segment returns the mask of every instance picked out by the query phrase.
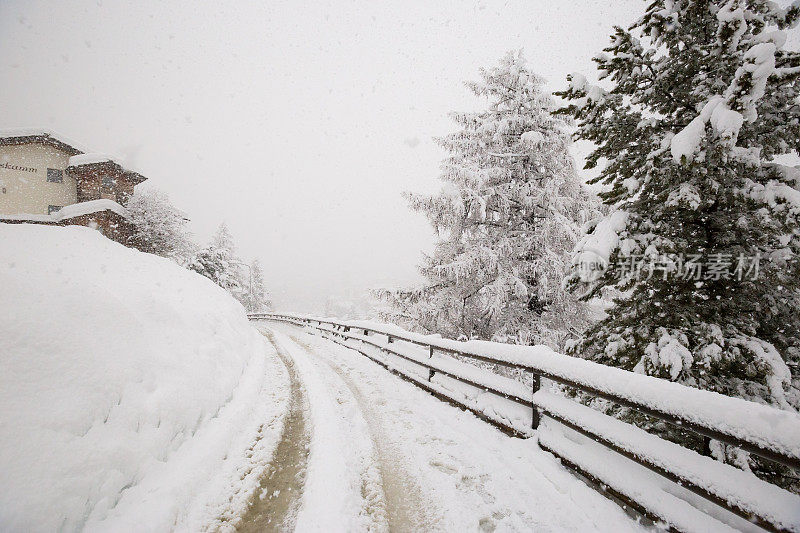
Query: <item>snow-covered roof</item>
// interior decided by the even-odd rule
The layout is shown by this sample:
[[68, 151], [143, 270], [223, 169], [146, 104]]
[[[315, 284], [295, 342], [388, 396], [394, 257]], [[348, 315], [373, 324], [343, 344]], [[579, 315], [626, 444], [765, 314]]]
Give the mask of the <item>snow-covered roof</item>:
[[69, 159], [68, 166], [77, 166], [100, 163], [111, 162], [119, 166], [136, 184], [146, 180], [144, 176], [136, 170], [125, 166], [122, 158], [94, 152], [74, 141], [60, 134], [47, 129], [37, 128], [11, 128], [9, 129], [0, 129], [0, 144], [21, 144], [27, 142], [42, 142], [56, 146], [69, 152], [74, 152]]
[[81, 154], [90, 150], [69, 138], [51, 130], [40, 128], [9, 128], [7, 129], [0, 129], [0, 141], [24, 138], [36, 137], [44, 139], [49, 139], [70, 149]]
[[133, 182], [138, 184], [147, 179], [138, 172], [125, 167], [121, 158], [101, 153], [85, 153], [71, 156], [68, 161], [68, 167], [78, 167], [86, 165], [90, 165], [106, 163], [112, 163], [120, 168]]
[[4, 215], [0, 214], [0, 220], [17, 221], [24, 221], [46, 223], [56, 223], [65, 220], [89, 214], [105, 211], [111, 211], [126, 219], [130, 218], [128, 212], [123, 206], [112, 200], [108, 199], [98, 199], [74, 204], [66, 206], [55, 212], [49, 215], [26, 214], [8, 215]]
[[123, 206], [112, 200], [108, 199], [98, 199], [65, 206], [53, 214], [59, 221], [84, 215], [109, 210], [127, 219], [129, 216], [128, 212]]
[[14, 214], [8, 215], [4, 214], [0, 214], [0, 221], [15, 221], [38, 222], [49, 223], [56, 222], [52, 215], [26, 214]]
[[76, 166], [99, 163], [110, 162], [116, 163], [122, 166], [120, 160], [112, 156], [99, 153], [84, 153], [69, 157], [68, 166]]

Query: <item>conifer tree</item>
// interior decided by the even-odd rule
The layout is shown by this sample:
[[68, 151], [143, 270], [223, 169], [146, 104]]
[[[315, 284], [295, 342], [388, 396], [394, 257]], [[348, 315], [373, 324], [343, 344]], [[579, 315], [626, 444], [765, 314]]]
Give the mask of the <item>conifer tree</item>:
[[253, 313], [257, 313], [264, 312], [272, 308], [272, 304], [267, 291], [262, 269], [258, 259], [254, 259], [250, 265], [251, 285], [247, 290], [245, 306], [248, 312]]
[[242, 262], [238, 259], [233, 241], [226, 224], [222, 223], [206, 247], [198, 251], [188, 268], [210, 279], [215, 283], [226, 290], [244, 305], [247, 305], [248, 283], [244, 279], [240, 266]]
[[472, 93], [489, 104], [482, 111], [450, 115], [461, 129], [437, 141], [451, 154], [442, 162], [443, 191], [431, 196], [408, 194], [411, 207], [427, 216], [439, 237], [432, 255], [426, 256], [420, 270], [428, 281], [424, 287], [408, 291], [386, 291], [382, 293], [392, 304], [388, 318], [415, 328], [456, 338], [475, 338], [525, 344], [546, 342], [557, 347], [586, 318], [582, 307], [561, 287], [581, 223], [593, 214], [594, 205], [582, 189], [568, 150], [569, 140], [564, 119], [552, 116], [553, 101], [543, 89], [544, 81], [527, 67], [521, 53], [508, 53], [496, 67], [480, 70], [481, 81], [466, 83]]
[[580, 241], [578, 259], [591, 252], [610, 265], [597, 276], [578, 269], [569, 283], [587, 299], [612, 286], [621, 294], [605, 319], [590, 328], [574, 353], [608, 364], [791, 410], [800, 407], [798, 366], [800, 362], [800, 271], [796, 257], [800, 248], [800, 172], [775, 161], [781, 154], [797, 154], [800, 147], [800, 54], [783, 49], [787, 29], [797, 24], [800, 6], [781, 9], [765, 0], [726, 0], [686, 1], [655, 0], [628, 30], [616, 27], [610, 46], [594, 59], [608, 91], [587, 82], [583, 76], [572, 74], [570, 88], [559, 94], [570, 101], [562, 111], [579, 119], [578, 137], [597, 145], [586, 165], [590, 168], [608, 160], [597, 179], [607, 187], [601, 198], [614, 210]]
[[195, 246], [186, 227], [188, 219], [184, 213], [173, 206], [166, 194], [158, 190], [150, 189], [143, 192], [138, 191], [134, 193], [128, 201], [126, 207], [135, 232], [130, 236], [131, 244], [143, 251], [172, 259], [184, 267], [195, 253]]

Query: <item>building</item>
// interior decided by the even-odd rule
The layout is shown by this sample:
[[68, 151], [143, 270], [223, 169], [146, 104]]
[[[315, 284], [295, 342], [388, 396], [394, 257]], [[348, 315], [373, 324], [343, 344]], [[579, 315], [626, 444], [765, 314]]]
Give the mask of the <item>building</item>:
[[92, 152], [57, 134], [43, 130], [0, 130], [0, 223], [30, 223], [54, 225], [81, 225], [96, 228], [108, 237], [126, 244], [133, 231], [125, 206], [137, 185], [147, 178], [124, 167], [113, 158]]

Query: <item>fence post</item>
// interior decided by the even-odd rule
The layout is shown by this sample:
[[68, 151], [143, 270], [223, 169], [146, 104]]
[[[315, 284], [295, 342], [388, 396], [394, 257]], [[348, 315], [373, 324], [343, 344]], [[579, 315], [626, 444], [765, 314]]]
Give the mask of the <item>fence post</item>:
[[[532, 415], [532, 429], [537, 429], [540, 422], [540, 415], [532, 397], [531, 403]], [[532, 392], [534, 395], [540, 389], [541, 383], [541, 378], [539, 374], [533, 373]]]
[[387, 334], [387, 344], [393, 342], [393, 338], [392, 336]]
[[[434, 352], [434, 347], [431, 345], [429, 345], [429, 359], [432, 359]], [[430, 382], [435, 373], [434, 369], [429, 369], [429, 373], [428, 380]]]

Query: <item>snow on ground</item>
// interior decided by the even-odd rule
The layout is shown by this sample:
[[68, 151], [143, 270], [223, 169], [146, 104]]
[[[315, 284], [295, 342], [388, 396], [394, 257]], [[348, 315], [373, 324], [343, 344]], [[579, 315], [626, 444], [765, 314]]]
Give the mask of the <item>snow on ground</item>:
[[540, 450], [534, 440], [512, 439], [468, 413], [440, 401], [389, 372], [362, 355], [290, 325], [262, 322], [259, 327], [272, 335], [279, 350], [289, 355], [297, 367], [308, 396], [311, 433], [308, 466], [300, 505], [294, 524], [303, 531], [387, 530], [466, 531], [592, 531], [637, 531], [643, 529], [616, 505], [574, 477], [553, 456]]
[[167, 531], [229, 530], [246, 507], [280, 437], [288, 391], [287, 373], [272, 348], [248, 323], [242, 307], [215, 284], [164, 259], [123, 247], [88, 228], [0, 225], [0, 422], [0, 531]]
[[[699, 512], [706, 508], [690, 494], [637, 472], [617, 456], [558, 424], [546, 420], [533, 440], [512, 439], [468, 413], [442, 402], [389, 372], [358, 352], [291, 325], [260, 322], [261, 335], [248, 323], [241, 306], [215, 284], [166, 260], [123, 247], [88, 228], [0, 224], [0, 400], [0, 531], [260, 531], [277, 527], [305, 531], [423, 530], [430, 531], [536, 531], [641, 530], [619, 507], [576, 478], [538, 444], [562, 451], [593, 475], [625, 487], [623, 492], [671, 515], [677, 512], [685, 529], [726, 530], [727, 525]], [[612, 431], [604, 416], [541, 391], [535, 400], [579, 425], [590, 425], [620, 446], [645, 452], [663, 445], [646, 434]], [[484, 407], [490, 415], [528, 432], [531, 409], [454, 381], [438, 373], [430, 386]], [[689, 479], [702, 470], [708, 483], [725, 485], [728, 475], [716, 464], [700, 465], [683, 450], [663, 449], [661, 454], [680, 466]], [[793, 524], [796, 516], [785, 510], [796, 500], [766, 491], [757, 503], [778, 520]], [[443, 370], [486, 381], [478, 369], [436, 354], [432, 360]], [[532, 391], [510, 379], [493, 375], [488, 385], [528, 401]], [[747, 505], [750, 484], [742, 472], [740, 485], [724, 495]], [[428, 357], [426, 349], [397, 340], [392, 346], [419, 360]], [[557, 374], [566, 363], [551, 353], [537, 353], [539, 362]], [[531, 354], [510, 350], [498, 356], [526, 362]], [[615, 376], [592, 376], [581, 366], [588, 380], [614, 382]], [[478, 353], [489, 348], [483, 344], [458, 343]], [[417, 365], [406, 361], [400, 364], [406, 371]], [[724, 520], [739, 530], [748, 525]], [[772, 410], [776, 422], [786, 414]]]

